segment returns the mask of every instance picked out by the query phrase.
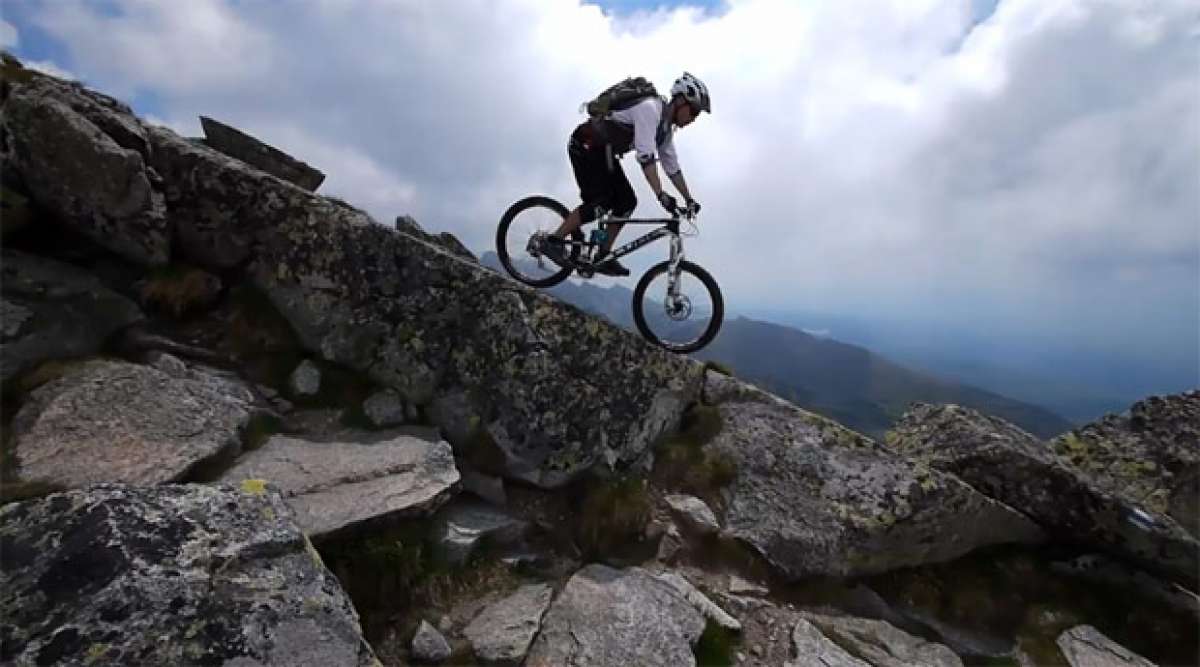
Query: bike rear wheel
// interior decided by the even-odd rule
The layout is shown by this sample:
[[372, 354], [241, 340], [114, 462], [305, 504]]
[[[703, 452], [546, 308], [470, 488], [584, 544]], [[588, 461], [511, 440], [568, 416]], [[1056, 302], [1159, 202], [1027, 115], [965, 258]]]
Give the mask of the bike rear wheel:
[[652, 342], [676, 353], [689, 353], [703, 348], [715, 338], [723, 321], [723, 297], [714, 279], [704, 268], [687, 261], [680, 261], [677, 295], [673, 297], [668, 293], [669, 262], [664, 261], [650, 268], [639, 281], [634, 291], [632, 307], [635, 323], [640, 333]]
[[542, 256], [536, 246], [535, 235], [549, 235], [558, 228], [569, 213], [566, 207], [554, 199], [543, 196], [530, 196], [515, 202], [503, 215], [498, 226], [496, 238], [496, 249], [500, 263], [513, 278], [525, 284], [540, 288], [553, 286], [563, 281], [571, 274], [578, 259], [583, 235], [578, 229], [571, 233], [570, 237], [573, 242], [566, 245], [566, 255], [571, 261], [569, 266], [561, 267], [547, 257]]

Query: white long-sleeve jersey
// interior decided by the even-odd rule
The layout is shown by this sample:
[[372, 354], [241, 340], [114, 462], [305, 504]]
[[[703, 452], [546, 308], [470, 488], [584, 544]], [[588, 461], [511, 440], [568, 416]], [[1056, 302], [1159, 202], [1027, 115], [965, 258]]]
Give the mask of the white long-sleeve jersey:
[[681, 171], [673, 141], [674, 127], [669, 119], [663, 119], [663, 112], [666, 101], [658, 97], [648, 97], [626, 109], [611, 112], [609, 119], [624, 126], [633, 128], [633, 139], [632, 146], [638, 162], [643, 165], [659, 160], [668, 176], [674, 176]]

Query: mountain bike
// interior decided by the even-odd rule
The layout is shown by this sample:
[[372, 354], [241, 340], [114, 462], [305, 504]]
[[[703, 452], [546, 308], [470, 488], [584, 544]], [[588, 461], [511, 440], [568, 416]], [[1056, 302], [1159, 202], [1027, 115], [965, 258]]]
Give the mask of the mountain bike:
[[594, 260], [598, 259], [611, 224], [662, 225], [614, 250], [608, 257], [621, 258], [664, 236], [670, 240], [669, 259], [650, 267], [637, 283], [632, 300], [634, 322], [641, 335], [653, 343], [676, 353], [694, 352], [709, 344], [717, 335], [723, 320], [723, 297], [715, 280], [705, 269], [685, 259], [682, 237], [694, 235], [680, 232], [680, 222], [689, 223], [695, 230], [695, 214], [677, 210], [670, 218], [625, 218], [606, 214], [574, 231], [564, 241], [565, 264], [561, 266], [542, 254], [545, 241], [570, 213], [564, 205], [547, 196], [530, 196], [515, 202], [503, 215], [497, 228], [496, 247], [500, 263], [513, 278], [532, 287], [545, 288], [559, 284], [574, 273], [587, 280], [596, 273]]

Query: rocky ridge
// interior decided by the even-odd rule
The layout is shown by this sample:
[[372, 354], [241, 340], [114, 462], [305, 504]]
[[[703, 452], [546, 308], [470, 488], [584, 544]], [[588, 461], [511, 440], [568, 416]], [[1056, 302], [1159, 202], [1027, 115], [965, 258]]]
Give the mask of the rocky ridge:
[[[1071, 659], [1097, 646], [1134, 664], [1153, 651], [1167, 661], [1189, 655], [1189, 577], [1196, 568], [1196, 393], [1154, 399], [1048, 444], [1024, 436], [1008, 424], [948, 406], [917, 406], [881, 444], [696, 362], [676, 356], [479, 266], [452, 236], [428, 234], [409, 218], [385, 227], [361, 211], [250, 165], [245, 155], [287, 156], [261, 147], [234, 156], [143, 122], [112, 97], [27, 70], [5, 55], [0, 90], [0, 140], [6, 209], [14, 191], [26, 202], [25, 226], [4, 227], [1, 365], [5, 371], [0, 539], [0, 662], [110, 664], [403, 664], [414, 658], [499, 664], [844, 664], [962, 664], [962, 658]], [[1066, 547], [1104, 552], [1164, 588], [1149, 625], [1085, 616], [1055, 600], [1045, 615], [1031, 606], [1020, 624], [990, 620], [988, 637], [961, 615], [957, 577], [926, 583], [937, 569], [977, 557], [986, 568], [1023, 559], [987, 555], [1001, 547], [1022, 550]], [[1066, 481], [1079, 504], [1056, 508], [1044, 497]], [[1106, 508], [1142, 520], [1134, 540]], [[994, 590], [972, 605], [981, 614], [1006, 595]]]

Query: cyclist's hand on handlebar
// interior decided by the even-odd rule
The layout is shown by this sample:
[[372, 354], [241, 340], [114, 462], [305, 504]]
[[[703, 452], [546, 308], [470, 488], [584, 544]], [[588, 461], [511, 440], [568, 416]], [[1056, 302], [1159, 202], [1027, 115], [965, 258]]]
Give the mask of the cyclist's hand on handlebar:
[[658, 200], [661, 206], [671, 215], [675, 215], [678, 207], [676, 199], [674, 197], [664, 190], [658, 194]]
[[701, 209], [700, 203], [694, 200], [688, 200], [685, 206], [684, 211], [688, 217], [693, 217], [699, 213]]

